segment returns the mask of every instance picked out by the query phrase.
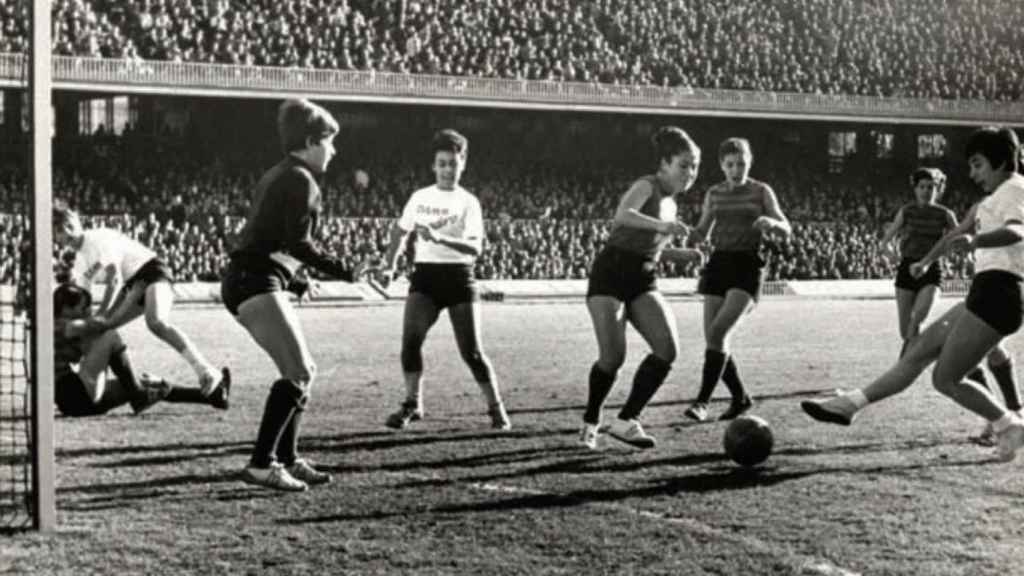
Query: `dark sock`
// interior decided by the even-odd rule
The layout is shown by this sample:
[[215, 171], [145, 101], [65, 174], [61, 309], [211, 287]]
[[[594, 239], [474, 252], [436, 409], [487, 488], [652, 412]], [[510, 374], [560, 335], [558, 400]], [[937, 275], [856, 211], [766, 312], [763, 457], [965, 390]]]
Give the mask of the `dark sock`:
[[731, 394], [733, 403], [740, 403], [748, 400], [748, 397], [739, 374], [734, 358], [731, 354], [726, 363], [721, 377], [726, 386]]
[[277, 449], [277, 460], [286, 466], [289, 466], [297, 460], [298, 456], [297, 449], [298, 445], [299, 429], [304, 409], [300, 407], [295, 409], [290, 420], [284, 428], [279, 441]]
[[705, 404], [709, 402], [716, 386], [723, 373], [727, 357], [722, 351], [707, 349], [705, 352], [705, 359], [702, 372], [702, 376], [701, 387], [696, 401]]
[[630, 393], [624, 406], [620, 411], [619, 418], [625, 420], [631, 420], [637, 418], [660, 387], [671, 369], [671, 364], [650, 353], [641, 363], [636, 372]]
[[598, 424], [600, 420], [601, 410], [606, 399], [615, 382], [616, 377], [616, 373], [608, 373], [604, 371], [595, 363], [591, 369], [589, 377], [588, 396], [586, 408], [583, 418], [585, 423], [594, 425]]
[[274, 383], [268, 396], [250, 463], [251, 467], [266, 468], [273, 462], [279, 441], [284, 430], [304, 395], [303, 389], [291, 380], [281, 379]]
[[134, 394], [142, 391], [142, 386], [136, 377], [132, 368], [126, 345], [111, 353], [108, 362], [110, 368], [123, 388], [131, 394]]
[[1020, 410], [1022, 406], [1021, 402], [1020, 391], [1016, 381], [1012, 358], [1008, 359], [1005, 363], [998, 365], [989, 364], [989, 367], [999, 386], [1005, 401], [1007, 409], [1014, 411]]
[[976, 367], [966, 374], [966, 379], [978, 384], [987, 390], [992, 392], [983, 369], [980, 367]]
[[167, 402], [180, 403], [209, 404], [209, 398], [203, 395], [199, 388], [186, 387], [182, 387], [169, 384], [171, 390], [163, 400]]

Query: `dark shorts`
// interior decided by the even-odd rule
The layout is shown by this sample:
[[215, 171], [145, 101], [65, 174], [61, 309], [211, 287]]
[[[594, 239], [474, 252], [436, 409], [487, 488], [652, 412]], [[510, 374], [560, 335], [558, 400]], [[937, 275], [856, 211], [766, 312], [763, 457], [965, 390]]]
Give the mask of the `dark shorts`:
[[968, 310], [1002, 335], [1008, 336], [1018, 331], [1021, 326], [1024, 315], [1024, 291], [1022, 291], [1022, 278], [1012, 273], [999, 270], [989, 270], [977, 274], [973, 280], [965, 302]]
[[760, 298], [762, 286], [762, 269], [764, 262], [756, 252], [738, 252], [716, 251], [712, 255], [702, 271], [697, 290], [699, 294], [725, 297], [728, 291], [732, 289], [738, 289], [748, 293], [756, 302]]
[[917, 261], [917, 259], [902, 259], [899, 265], [895, 281], [895, 287], [899, 289], [911, 291], [915, 293], [926, 287], [931, 285], [940, 286], [941, 282], [941, 271], [938, 263], [933, 263], [920, 278], [914, 278], [910, 273], [910, 265]]
[[125, 295], [134, 288], [141, 285], [144, 289], [136, 302], [139, 306], [145, 306], [145, 288], [153, 284], [160, 282], [164, 282], [173, 283], [173, 275], [169, 266], [158, 258], [153, 258], [147, 262], [134, 274], [125, 282], [120, 291]]
[[253, 296], [285, 290], [288, 284], [287, 275], [269, 262], [263, 263], [232, 259], [227, 268], [221, 280], [221, 296], [223, 304], [232, 315], [237, 315], [239, 306]]
[[587, 298], [594, 296], [609, 296], [628, 304], [643, 294], [657, 290], [656, 263], [651, 257], [611, 246], [606, 246], [598, 255], [592, 264], [588, 282]]
[[96, 405], [89, 396], [84, 383], [77, 374], [72, 372], [61, 376], [55, 383], [55, 402], [62, 415], [76, 417], [104, 414], [106, 410]]
[[478, 301], [479, 297], [472, 264], [419, 263], [415, 266], [410, 278], [409, 294], [417, 293], [425, 296], [432, 300], [436, 307], [440, 310], [460, 304]]

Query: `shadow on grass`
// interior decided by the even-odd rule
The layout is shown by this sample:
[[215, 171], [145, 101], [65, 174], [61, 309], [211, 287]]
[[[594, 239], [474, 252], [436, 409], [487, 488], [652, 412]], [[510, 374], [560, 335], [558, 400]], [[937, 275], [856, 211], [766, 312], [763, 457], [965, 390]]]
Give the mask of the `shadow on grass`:
[[[810, 389], [769, 394], [759, 394], [754, 396], [755, 402], [761, 403], [769, 401], [783, 400], [828, 395], [834, 392], [834, 387], [817, 389]], [[585, 408], [585, 404], [566, 405], [532, 408], [509, 408], [507, 412], [511, 415], [518, 414], [538, 414], [560, 412], [578, 412], [582, 413]], [[689, 398], [676, 400], [654, 401], [649, 404], [649, 408], [659, 407], [688, 406], [694, 402], [696, 398]], [[605, 408], [614, 410], [622, 408], [623, 404], [606, 404]], [[711, 400], [712, 404], [729, 402], [729, 398], [719, 398]]]
[[[511, 497], [466, 504], [441, 505], [425, 509], [387, 511], [381, 510], [362, 515], [329, 515], [281, 521], [289, 524], [324, 523], [414, 515], [453, 514], [518, 510], [539, 510], [614, 503], [625, 500], [732, 491], [768, 487], [795, 480], [800, 480], [822, 475], [847, 474], [881, 474], [918, 477], [923, 471], [947, 468], [973, 467], [998, 463], [992, 459], [936, 460], [903, 464], [872, 466], [814, 466], [771, 461], [766, 465], [748, 468], [728, 463], [723, 456], [716, 454], [695, 454], [676, 458], [599, 467], [591, 466], [600, 459], [597, 455], [548, 464], [509, 474], [456, 479], [430, 479], [399, 485], [410, 488], [426, 486], [466, 486], [471, 488], [488, 483], [488, 492]], [[654, 466], [697, 464], [722, 462], [709, 469], [627, 487], [608, 489], [587, 489], [558, 493], [539, 492], [522, 494], [529, 491], [511, 485], [504, 488], [492, 483], [496, 480], [550, 473], [616, 471]], [[797, 453], [801, 455], [843, 452], [867, 452], [883, 447], [888, 450], [892, 444], [869, 444], [818, 450], [800, 449]], [[921, 447], [922, 442], [907, 442], [912, 446]], [[947, 442], [933, 442], [928, 445], [952, 444]]]

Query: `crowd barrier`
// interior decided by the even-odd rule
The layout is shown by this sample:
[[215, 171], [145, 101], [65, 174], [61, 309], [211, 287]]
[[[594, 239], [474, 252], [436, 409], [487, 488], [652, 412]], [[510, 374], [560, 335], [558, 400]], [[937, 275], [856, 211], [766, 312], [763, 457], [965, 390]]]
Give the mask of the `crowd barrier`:
[[[840, 280], [768, 281], [763, 284], [762, 295], [769, 297], [783, 296], [807, 298], [894, 298], [893, 280], [878, 280]], [[581, 299], [586, 296], [587, 280], [478, 280], [478, 289], [483, 301], [513, 301]], [[320, 282], [312, 301], [324, 303], [370, 303], [404, 299], [410, 285], [405, 278], [396, 281], [386, 288], [374, 283]], [[178, 301], [183, 303], [210, 304], [220, 303], [220, 286], [216, 283], [175, 283], [174, 290]], [[697, 293], [697, 278], [669, 278], [658, 280], [659, 289], [668, 297], [695, 297]], [[948, 279], [943, 281], [943, 294], [964, 295], [970, 280]], [[93, 289], [95, 299], [102, 298], [104, 286], [96, 285]]]

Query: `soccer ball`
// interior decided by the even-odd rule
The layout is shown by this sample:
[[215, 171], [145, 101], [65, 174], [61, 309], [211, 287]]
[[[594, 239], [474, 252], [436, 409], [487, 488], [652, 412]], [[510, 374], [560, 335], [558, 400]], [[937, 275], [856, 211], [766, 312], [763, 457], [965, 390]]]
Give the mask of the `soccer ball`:
[[766, 460], [771, 453], [774, 442], [773, 434], [767, 422], [762, 418], [751, 415], [741, 415], [730, 423], [725, 432], [723, 442], [726, 455], [738, 464], [745, 466], [753, 466]]

